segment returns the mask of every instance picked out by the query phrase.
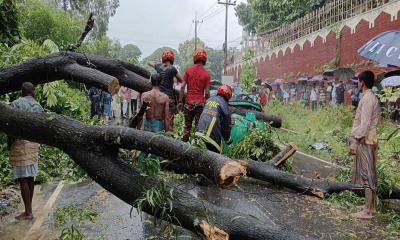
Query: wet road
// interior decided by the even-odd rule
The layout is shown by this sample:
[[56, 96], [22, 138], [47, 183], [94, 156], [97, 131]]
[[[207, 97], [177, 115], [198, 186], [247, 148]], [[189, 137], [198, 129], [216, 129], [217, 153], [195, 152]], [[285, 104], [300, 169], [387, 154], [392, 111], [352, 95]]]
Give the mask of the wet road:
[[[383, 237], [378, 233], [385, 227], [377, 220], [365, 222], [352, 220], [347, 220], [348, 212], [344, 212], [331, 208], [329, 204], [313, 197], [301, 195], [290, 190], [274, 186], [267, 183], [247, 178], [239, 181], [238, 188], [227, 190], [218, 189], [211, 185], [207, 186], [201, 186], [194, 184], [192, 179], [188, 179], [183, 182], [175, 183], [176, 187], [188, 192], [194, 196], [207, 200], [217, 205], [241, 212], [247, 213], [269, 225], [280, 225], [306, 236], [314, 237], [318, 239], [354, 239], [354, 235], [359, 239], [392, 239], [388, 237]], [[98, 218], [93, 222], [77, 224], [77, 226], [84, 231], [88, 239], [128, 239], [132, 240], [151, 239], [164, 239], [161, 226], [154, 227], [152, 217], [147, 215], [139, 216], [134, 209], [130, 217], [131, 207], [106, 191], [92, 181], [79, 184], [66, 184], [58, 196], [56, 201], [50, 211], [44, 216], [44, 220], [38, 231], [32, 233], [25, 239], [56, 239], [62, 229], [54, 225], [54, 212], [57, 208], [72, 204], [78, 205], [82, 207], [92, 209], [99, 213]], [[0, 225], [0, 239], [24, 239], [24, 233], [32, 226], [32, 222], [17, 223], [11, 220]], [[35, 213], [44, 205], [46, 201], [57, 186], [51, 184], [42, 188], [35, 197]], [[192, 233], [182, 229], [178, 231], [178, 239], [200, 239]]]

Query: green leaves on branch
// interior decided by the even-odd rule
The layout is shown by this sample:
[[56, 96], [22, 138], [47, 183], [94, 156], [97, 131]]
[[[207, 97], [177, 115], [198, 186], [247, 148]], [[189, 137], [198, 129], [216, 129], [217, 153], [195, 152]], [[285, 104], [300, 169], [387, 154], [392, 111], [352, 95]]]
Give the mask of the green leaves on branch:
[[2, 43], [8, 46], [12, 46], [20, 41], [20, 35], [18, 27], [18, 22], [16, 5], [16, 1], [14, 0], [0, 0], [0, 21], [1, 25], [0, 30], [0, 43]]
[[252, 87], [253, 81], [257, 77], [256, 70], [255, 66], [251, 63], [252, 58], [255, 56], [254, 51], [250, 49], [246, 49], [244, 57], [244, 59], [246, 62], [243, 66], [240, 73], [240, 78], [241, 82], [240, 84], [241, 88], [248, 92], [250, 92]]
[[279, 147], [275, 145], [272, 139], [272, 133], [270, 127], [265, 129], [254, 129], [248, 134], [245, 137], [242, 141], [235, 145], [231, 146], [231, 152], [230, 154], [232, 158], [239, 159], [251, 159], [264, 162], [269, 160], [273, 158], [280, 151]]
[[247, 3], [240, 3], [235, 9], [241, 25], [250, 33], [261, 33], [292, 22], [299, 18], [331, 1], [329, 0], [254, 0], [248, 0]]
[[82, 31], [84, 26], [81, 18], [75, 16], [67, 13], [61, 10], [57, 10], [52, 6], [41, 1], [37, 0], [27, 0], [26, 2], [18, 5], [19, 23], [22, 35], [26, 38], [42, 44], [47, 39], [51, 39], [55, 44], [61, 48], [63, 48], [69, 44], [76, 42]]

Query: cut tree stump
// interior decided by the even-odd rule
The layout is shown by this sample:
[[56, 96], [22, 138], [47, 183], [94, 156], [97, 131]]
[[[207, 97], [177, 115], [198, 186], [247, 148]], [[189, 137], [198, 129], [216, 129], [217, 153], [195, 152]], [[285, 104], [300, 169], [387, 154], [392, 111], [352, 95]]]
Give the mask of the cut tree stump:
[[[145, 191], [158, 185], [157, 179], [144, 176], [137, 170], [118, 157], [118, 146], [133, 143], [157, 141], [158, 137], [151, 139], [146, 139], [145, 132], [129, 128], [119, 127], [85, 125], [78, 121], [62, 115], [39, 113], [28, 113], [11, 107], [0, 102], [0, 131], [17, 138], [24, 139], [59, 148], [65, 152], [96, 182], [122, 200], [129, 204], [142, 197]], [[172, 208], [173, 218], [165, 219], [197, 233], [200, 222], [203, 229], [208, 225], [212, 225], [209, 232], [204, 231], [200, 234], [217, 231], [219, 236], [225, 233], [229, 235], [229, 239], [236, 240], [241, 240], [245, 239], [254, 240], [274, 239], [278, 240], [289, 239], [310, 239], [278, 226], [270, 226], [259, 220], [249, 215], [224, 208], [219, 207], [201, 199], [194, 197], [188, 193], [167, 185], [167, 191], [173, 193]], [[154, 213], [151, 207], [144, 205], [142, 210], [153, 215]], [[196, 155], [201, 159], [201, 154], [195, 149], [185, 149]], [[143, 137], [135, 139], [133, 132], [142, 133]], [[127, 149], [133, 149], [136, 145], [130, 145]], [[207, 219], [213, 219], [211, 224]], [[188, 145], [180, 145], [185, 148]]]

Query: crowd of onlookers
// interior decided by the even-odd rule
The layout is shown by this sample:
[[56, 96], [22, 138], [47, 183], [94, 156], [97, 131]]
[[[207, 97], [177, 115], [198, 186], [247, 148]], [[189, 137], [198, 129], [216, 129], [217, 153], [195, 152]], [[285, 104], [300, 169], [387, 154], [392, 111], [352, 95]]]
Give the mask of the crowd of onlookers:
[[260, 104], [265, 105], [269, 99], [274, 98], [284, 103], [288, 103], [292, 101], [300, 101], [305, 107], [315, 111], [319, 107], [325, 106], [330, 103], [340, 105], [345, 104], [345, 92], [347, 91], [351, 98], [353, 106], [357, 106], [360, 98], [360, 93], [357, 84], [349, 84], [345, 85], [342, 81], [337, 80], [328, 82], [322, 81], [317, 82], [291, 83], [274, 86], [273, 91], [262, 89], [259, 94]]
[[[256, 92], [258, 92], [259, 103], [264, 106], [267, 104], [270, 99], [276, 99], [286, 104], [293, 101], [299, 101], [304, 107], [314, 111], [321, 107], [327, 106], [329, 104], [344, 105], [345, 103], [350, 104], [350, 98], [351, 100], [351, 105], [356, 108], [360, 100], [361, 96], [357, 81], [351, 80], [346, 84], [342, 81], [337, 80], [325, 81], [320, 81], [291, 83], [281, 84], [273, 86], [273, 90], [266, 88], [262, 88]], [[400, 97], [396, 100], [398, 101], [385, 103], [381, 102], [382, 106], [388, 110], [389, 118], [395, 122], [400, 122]], [[376, 93], [379, 90], [374, 86], [372, 90]], [[349, 100], [345, 101], [345, 95], [348, 95]]]
[[118, 94], [119, 95], [111, 96], [109, 92], [100, 89], [95, 87], [90, 87], [88, 90], [88, 97], [91, 103], [91, 117], [97, 116], [101, 119], [108, 120], [115, 117], [119, 110], [121, 118], [127, 118], [136, 114], [137, 110], [138, 102], [140, 95], [138, 92], [133, 90], [126, 87], [120, 87]]

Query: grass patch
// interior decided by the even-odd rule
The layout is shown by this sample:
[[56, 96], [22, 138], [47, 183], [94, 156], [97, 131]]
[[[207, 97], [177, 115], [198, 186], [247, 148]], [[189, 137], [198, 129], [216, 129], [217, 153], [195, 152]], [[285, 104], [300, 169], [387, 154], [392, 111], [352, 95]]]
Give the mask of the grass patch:
[[[352, 107], [342, 106], [328, 106], [315, 112], [305, 109], [301, 104], [296, 102], [285, 105], [277, 101], [273, 101], [265, 108], [268, 113], [282, 117], [283, 123], [283, 127], [294, 131], [295, 133], [282, 130], [275, 130], [275, 134], [271, 137], [277, 142], [292, 142], [298, 146], [300, 150], [329, 160], [349, 169], [349, 170], [339, 170], [336, 175], [331, 177], [331, 180], [346, 182], [350, 182], [352, 173], [353, 161], [354, 157], [348, 154], [352, 126], [354, 115]], [[378, 152], [377, 172], [378, 176], [377, 197], [377, 206], [378, 210], [384, 210], [380, 200], [382, 196], [390, 194], [393, 189], [400, 186], [400, 174], [397, 173], [400, 168], [400, 132], [396, 132], [389, 140], [380, 140]], [[354, 193], [350, 191], [345, 191], [337, 194], [332, 194], [327, 201], [337, 208], [354, 211], [357, 206], [363, 205], [365, 199], [358, 196]], [[388, 214], [377, 214], [377, 218], [385, 218], [385, 224], [387, 222], [386, 233], [395, 236], [399, 236], [400, 224], [400, 215], [393, 213]], [[386, 139], [399, 127], [387, 121], [383, 120], [378, 126], [378, 139]], [[315, 142], [324, 142], [331, 148], [331, 152], [313, 150], [308, 147]]]

